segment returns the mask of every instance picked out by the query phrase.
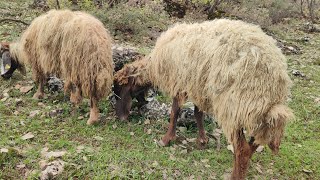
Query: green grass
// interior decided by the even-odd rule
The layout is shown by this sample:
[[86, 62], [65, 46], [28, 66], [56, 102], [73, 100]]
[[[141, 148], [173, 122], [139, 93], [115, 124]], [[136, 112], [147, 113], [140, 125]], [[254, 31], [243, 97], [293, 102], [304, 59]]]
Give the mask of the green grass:
[[[79, 109], [74, 109], [62, 93], [57, 95], [47, 94], [48, 98], [42, 101], [44, 108], [38, 101], [31, 99], [35, 89], [26, 94], [22, 94], [17, 90], [13, 89], [9, 91], [10, 98], [4, 102], [0, 102], [0, 148], [9, 148], [9, 153], [0, 153], [0, 179], [30, 179], [37, 178], [41, 171], [39, 162], [43, 159], [40, 152], [44, 147], [48, 147], [50, 151], [68, 151], [61, 159], [67, 163], [63, 172], [57, 179], [106, 179], [117, 178], [157, 179], [166, 178], [181, 179], [193, 177], [203, 179], [222, 179], [223, 175], [231, 170], [233, 155], [226, 147], [226, 139], [222, 137], [222, 150], [217, 152], [215, 140], [210, 139], [209, 146], [207, 150], [197, 150], [195, 143], [188, 143], [186, 152], [179, 140], [168, 147], [159, 147], [156, 143], [164, 134], [166, 130], [167, 119], [151, 120], [151, 124], [145, 125], [143, 117], [137, 116], [132, 117], [129, 123], [118, 121], [115, 116], [112, 108], [106, 99], [100, 103], [102, 122], [95, 126], [86, 126], [87, 114], [89, 110], [87, 100], [81, 104]], [[319, 65], [320, 49], [320, 34], [305, 34], [299, 27], [303, 22], [294, 20], [289, 24], [273, 26], [269, 28], [279, 37], [302, 48], [303, 54], [287, 56], [290, 75], [292, 69], [296, 69], [306, 74], [306, 78], [290, 76], [294, 82], [290, 104], [297, 118], [288, 124], [279, 155], [274, 157], [267, 147], [263, 152], [254, 154], [249, 170], [248, 179], [320, 179], [320, 105], [315, 102], [315, 98], [320, 98], [320, 69]], [[11, 9], [11, 13], [21, 12], [21, 19], [28, 21], [41, 12], [26, 10], [28, 4], [24, 1], [6, 2], [0, 1], [0, 7]], [[0, 27], [0, 34], [7, 32], [9, 36], [0, 36], [0, 41], [9, 41], [15, 39], [25, 27], [20, 24], [10, 23]], [[16, 72], [11, 80], [7, 81], [0, 79], [0, 92], [13, 87], [18, 83], [30, 84], [31, 76], [30, 71], [25, 78]], [[194, 138], [198, 135], [196, 128], [190, 128], [185, 132], [178, 132], [178, 136], [185, 138]], [[51, 118], [47, 115], [51, 110], [63, 108], [63, 113]], [[29, 140], [22, 140], [21, 136], [31, 131], [35, 137]], [[295, 40], [308, 35], [312, 40], [308, 43], [303, 43]], [[41, 110], [41, 113], [33, 118], [29, 117], [30, 111]], [[206, 130], [210, 133], [214, 127], [214, 123], [206, 123]], [[168, 102], [168, 97], [158, 97], [159, 101]], [[22, 99], [22, 103], [16, 105], [15, 101], [16, 97]], [[26, 164], [25, 168], [18, 169], [17, 164]], [[149, 136], [146, 132], [147, 128], [153, 130]], [[150, 47], [139, 47], [143, 52]], [[83, 150], [79, 153], [78, 146], [84, 146]], [[262, 173], [258, 172], [257, 167], [261, 169]], [[310, 173], [304, 172], [304, 170], [313, 171]], [[84, 119], [77, 118], [84, 115]], [[15, 115], [16, 110], [19, 114]], [[130, 135], [132, 131], [134, 135]]]

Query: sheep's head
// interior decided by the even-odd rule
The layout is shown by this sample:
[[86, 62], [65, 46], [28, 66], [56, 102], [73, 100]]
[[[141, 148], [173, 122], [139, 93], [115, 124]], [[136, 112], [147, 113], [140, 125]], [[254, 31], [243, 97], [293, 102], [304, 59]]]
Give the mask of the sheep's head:
[[6, 79], [8, 79], [12, 76], [13, 72], [17, 69], [23, 74], [25, 75], [26, 72], [25, 69], [24, 65], [20, 64], [19, 61], [10, 54], [10, 47], [8, 43], [0, 43], [0, 62], [1, 76]]
[[[144, 76], [141, 72], [141, 71], [145, 71], [144, 66], [140, 66], [141, 64], [140, 62], [136, 63], [136, 62], [133, 63], [125, 66], [115, 74], [114, 79], [114, 92], [116, 95], [116, 106], [115, 104], [116, 115], [122, 120], [127, 120], [129, 115], [132, 103], [132, 99], [135, 98], [140, 98], [144, 99], [144, 94], [147, 92], [151, 85], [148, 81], [146, 81]], [[143, 97], [136, 97], [138, 96], [143, 96]]]

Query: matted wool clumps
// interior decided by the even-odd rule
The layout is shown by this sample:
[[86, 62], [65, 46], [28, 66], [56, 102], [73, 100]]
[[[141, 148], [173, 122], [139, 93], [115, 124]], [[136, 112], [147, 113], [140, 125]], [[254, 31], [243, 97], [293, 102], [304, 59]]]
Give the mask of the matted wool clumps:
[[23, 34], [20, 40], [16, 43], [10, 45], [10, 51], [12, 55], [16, 57], [20, 64], [31, 65], [34, 80], [38, 82], [39, 76], [46, 76], [50, 74], [54, 74], [64, 79], [67, 87], [71, 84], [79, 85], [84, 96], [94, 96], [98, 99], [110, 93], [112, 82], [113, 84], [113, 71], [114, 67], [112, 59], [111, 38], [101, 22], [89, 14], [82, 12], [73, 12], [69, 10], [53, 10], [34, 19], [31, 24]]
[[[190, 100], [203, 111], [214, 116], [223, 130], [227, 138], [231, 142], [236, 131], [242, 128], [246, 130], [248, 135], [255, 137], [255, 144], [266, 144], [277, 138], [281, 138], [286, 121], [293, 116], [291, 110], [285, 105], [288, 97], [291, 81], [287, 73], [286, 59], [277, 46], [275, 40], [268, 36], [257, 26], [239, 21], [221, 19], [202, 23], [188, 24], [178, 24], [170, 28], [158, 38], [155, 47], [149, 56], [143, 61], [145, 64], [143, 69], [133, 71], [139, 79], [144, 79], [143, 83], [151, 82], [155, 86], [174, 97], [185, 92]], [[132, 76], [130, 69], [141, 66], [138, 61], [124, 67], [120, 73]]]

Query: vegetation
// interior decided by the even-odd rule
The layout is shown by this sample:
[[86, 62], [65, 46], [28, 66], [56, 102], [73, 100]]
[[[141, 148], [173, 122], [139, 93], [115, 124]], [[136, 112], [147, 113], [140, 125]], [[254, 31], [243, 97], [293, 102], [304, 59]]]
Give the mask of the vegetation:
[[[227, 148], [228, 144], [223, 136], [220, 151], [216, 150], [217, 143], [214, 139], [210, 139], [208, 149], [198, 150], [193, 139], [197, 136], [197, 127], [179, 128], [177, 141], [169, 147], [159, 147], [156, 142], [166, 131], [168, 117], [163, 119], [146, 119], [142, 116], [132, 116], [129, 123], [119, 121], [114, 115], [113, 108], [108, 98], [101, 102], [102, 122], [95, 126], [87, 126], [85, 121], [89, 108], [87, 99], [78, 108], [72, 107], [68, 99], [61, 93], [48, 94], [47, 98], [41, 101], [37, 101], [32, 99], [35, 88], [26, 93], [20, 92], [20, 86], [34, 85], [31, 79], [31, 71], [24, 77], [16, 71], [12, 79], [6, 81], [0, 78], [0, 179], [29, 179], [38, 178], [41, 173], [44, 148], [54, 152], [59, 151], [67, 152], [61, 158], [66, 164], [62, 173], [56, 179], [100, 179], [123, 178], [150, 179], [223, 179], [224, 175], [231, 171], [233, 154]], [[248, 179], [320, 179], [320, 122], [320, 35], [316, 30], [310, 31], [309, 25], [317, 30], [319, 13], [319, 1], [313, 1], [313, 25], [308, 13], [307, 1], [303, 1], [302, 12], [300, 8], [300, 1], [282, 1], [264, 0], [236, 1], [223, 1], [217, 6], [220, 11], [220, 15], [232, 18], [238, 18], [258, 24], [264, 27], [267, 33], [272, 35], [289, 49], [296, 48], [298, 53], [287, 53], [289, 67], [288, 72], [293, 80], [292, 96], [289, 103], [297, 118], [287, 126], [285, 136], [278, 156], [273, 156], [268, 148], [259, 153], [255, 153], [249, 169]], [[97, 7], [93, 1], [78, 1], [79, 5], [60, 0], [60, 8], [84, 9], [98, 17], [112, 33], [117, 43], [128, 44], [138, 47], [144, 52], [148, 52], [153, 45], [159, 33], [175, 22], [184, 21], [202, 21], [208, 18], [203, 8], [208, 4], [192, 1], [196, 6], [187, 7], [185, 18], [172, 17], [165, 11], [163, 1], [153, 1], [149, 4], [132, 6], [123, 1], [105, 1], [103, 7]], [[16, 0], [18, 1], [0, 1], [0, 36], [0, 41], [12, 41], [20, 36], [26, 25], [13, 21], [1, 21], [3, 19], [18, 19], [27, 23], [47, 9], [29, 7], [34, 1]], [[206, 122], [206, 129], [210, 134], [218, 127], [215, 123]], [[56, 1], [48, 1], [48, 8], [56, 8]], [[33, 138], [21, 139], [26, 133], [32, 133]], [[161, 101], [168, 102], [168, 97], [158, 97]], [[57, 158], [52, 157], [46, 160], [51, 161]], [[301, 12], [307, 17], [302, 17]]]

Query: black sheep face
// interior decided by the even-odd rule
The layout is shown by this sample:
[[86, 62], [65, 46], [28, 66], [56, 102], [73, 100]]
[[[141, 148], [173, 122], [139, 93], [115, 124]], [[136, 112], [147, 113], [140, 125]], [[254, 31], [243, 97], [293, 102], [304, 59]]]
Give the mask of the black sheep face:
[[14, 59], [13, 61], [10, 55], [10, 53], [7, 49], [7, 51], [3, 51], [1, 54], [1, 60], [0, 65], [1, 71], [1, 75], [4, 79], [8, 79], [12, 76], [13, 72], [17, 69], [17, 63], [15, 63]]
[[25, 75], [25, 68], [23, 65], [19, 64], [17, 60], [11, 57], [9, 49], [9, 45], [5, 44], [6, 45], [2, 44], [0, 46], [0, 69], [1, 75], [4, 79], [8, 79], [12, 77], [14, 71], [17, 69], [23, 74]]

